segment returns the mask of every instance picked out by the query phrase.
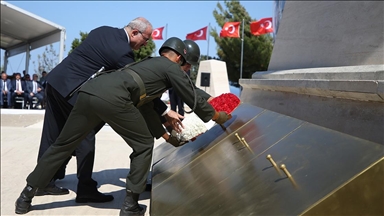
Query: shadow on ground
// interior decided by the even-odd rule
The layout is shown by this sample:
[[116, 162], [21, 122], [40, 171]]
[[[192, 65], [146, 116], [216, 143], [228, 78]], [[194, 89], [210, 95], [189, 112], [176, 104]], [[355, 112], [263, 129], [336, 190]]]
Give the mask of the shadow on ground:
[[[109, 209], [120, 209], [125, 197], [125, 179], [128, 173], [129, 173], [129, 169], [110, 169], [93, 173], [93, 179], [98, 182], [98, 188], [105, 184], [113, 185], [119, 187], [120, 189], [115, 191], [109, 192], [103, 191], [103, 193], [109, 194], [114, 196], [114, 201], [105, 203], [76, 203], [75, 199], [71, 198], [65, 201], [59, 201], [43, 204], [37, 204], [32, 206], [31, 211], [35, 210], [39, 210], [59, 208], [65, 207], [76, 206], [90, 206], [94, 208]], [[65, 175], [65, 178], [56, 182], [57, 185], [63, 187], [67, 188], [75, 193], [77, 188], [77, 177], [75, 174]], [[141, 200], [150, 199], [151, 194], [147, 190], [140, 195], [139, 204]], [[39, 199], [39, 197], [35, 197], [34, 199]], [[142, 205], [142, 207], [147, 207], [146, 205]]]

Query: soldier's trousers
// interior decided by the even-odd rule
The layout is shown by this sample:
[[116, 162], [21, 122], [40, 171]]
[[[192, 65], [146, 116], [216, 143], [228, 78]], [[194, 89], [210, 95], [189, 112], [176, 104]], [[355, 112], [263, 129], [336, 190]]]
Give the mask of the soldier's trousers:
[[[116, 106], [95, 96], [80, 92], [76, 103], [66, 122], [62, 131], [57, 139], [42, 156], [34, 170], [27, 178], [27, 184], [33, 187], [45, 187], [49, 182], [60, 167], [92, 129], [104, 121], [110, 125], [112, 129], [120, 135], [132, 149], [133, 151], [130, 157], [131, 162], [130, 166], [130, 170], [126, 180], [126, 188], [135, 193], [140, 193], [145, 190], [146, 180], [149, 170], [151, 162], [154, 140], [148, 129], [144, 119], [137, 108], [130, 101], [120, 106]], [[114, 155], [109, 155], [113, 159]]]

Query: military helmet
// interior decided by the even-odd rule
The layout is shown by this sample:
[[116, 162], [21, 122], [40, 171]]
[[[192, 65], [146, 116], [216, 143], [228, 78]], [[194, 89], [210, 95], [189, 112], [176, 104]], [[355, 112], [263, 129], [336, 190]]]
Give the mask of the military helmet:
[[186, 61], [187, 51], [186, 52], [186, 47], [183, 41], [180, 39], [176, 37], [172, 37], [168, 39], [163, 43], [163, 44], [159, 50], [159, 52], [160, 56], [162, 51], [165, 47], [166, 48], [170, 49], [176, 52], [182, 56], [182, 65], [185, 65]]
[[200, 49], [199, 47], [194, 41], [190, 40], [184, 40], [184, 43], [186, 47], [187, 53], [186, 59], [187, 63], [191, 64], [192, 65], [197, 65], [200, 57]]

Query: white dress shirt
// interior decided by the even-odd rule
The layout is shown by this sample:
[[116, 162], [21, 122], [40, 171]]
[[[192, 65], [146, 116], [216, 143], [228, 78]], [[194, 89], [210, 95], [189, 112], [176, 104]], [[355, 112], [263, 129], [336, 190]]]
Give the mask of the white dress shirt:
[[21, 80], [16, 80], [16, 88], [15, 92], [18, 90], [22, 92], [23, 92], [22, 85], [21, 84]]
[[8, 91], [7, 86], [7, 84], [6, 80], [2, 80], [3, 82], [3, 90]]
[[36, 81], [32, 81], [33, 85], [33, 93], [36, 94], [37, 92], [37, 82]]

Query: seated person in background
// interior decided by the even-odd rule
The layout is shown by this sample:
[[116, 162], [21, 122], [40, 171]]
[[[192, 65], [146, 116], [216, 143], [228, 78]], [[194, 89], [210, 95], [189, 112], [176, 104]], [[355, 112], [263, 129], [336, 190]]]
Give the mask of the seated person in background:
[[1, 90], [0, 103], [2, 109], [4, 106], [4, 100], [7, 99], [7, 104], [8, 108], [10, 106], [11, 94], [11, 87], [12, 89], [11, 82], [12, 81], [7, 78], [7, 74], [3, 71], [1, 74], [1, 79], [0, 86]]
[[28, 97], [26, 85], [25, 81], [21, 80], [21, 74], [19, 73], [15, 73], [15, 79], [11, 81], [12, 86], [11, 93], [12, 93], [11, 98], [11, 106], [13, 109], [15, 102], [15, 98], [18, 97], [23, 97], [24, 99], [24, 107], [21, 108], [25, 108]]
[[41, 85], [45, 88], [46, 86], [46, 80], [47, 72], [45, 71], [43, 71], [41, 75], [42, 75], [39, 81]]
[[31, 81], [30, 75], [28, 74], [25, 75], [25, 76], [20, 79], [26, 81], [24, 82]]
[[[44, 97], [44, 89], [42, 85], [36, 80], [38, 80], [38, 76], [37, 74], [33, 74], [33, 80], [31, 81], [26, 81], [26, 84], [28, 92], [28, 100], [31, 108], [33, 109], [37, 109], [37, 108], [41, 103]], [[37, 102], [33, 107], [33, 97], [36, 97], [38, 101]]]
[[42, 94], [44, 97], [42, 101], [41, 100], [41, 105], [44, 110], [45, 106], [45, 91], [47, 82], [46, 79], [47, 73], [48, 72], [44, 71], [42, 73], [39, 81], [43, 88]]

